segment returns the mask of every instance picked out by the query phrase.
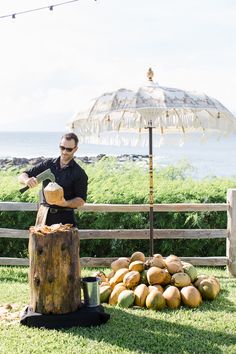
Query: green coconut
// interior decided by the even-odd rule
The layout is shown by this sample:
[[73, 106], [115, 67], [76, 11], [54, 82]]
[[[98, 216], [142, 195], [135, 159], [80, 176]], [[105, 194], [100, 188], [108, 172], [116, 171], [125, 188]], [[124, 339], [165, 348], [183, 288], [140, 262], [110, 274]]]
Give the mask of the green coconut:
[[112, 289], [110, 285], [104, 285], [106, 286], [101, 286], [100, 289], [100, 302], [103, 303], [107, 303], [109, 300], [110, 295], [112, 291]]
[[183, 263], [183, 267], [184, 273], [188, 274], [189, 278], [190, 276], [191, 282], [194, 282], [197, 278], [197, 270], [193, 265], [189, 263], [185, 263], [184, 265]]
[[166, 301], [161, 292], [156, 289], [154, 290], [153, 290], [147, 295], [146, 300], [146, 306], [148, 309], [157, 310], [162, 310], [166, 305]]
[[134, 291], [130, 290], [125, 290], [121, 292], [118, 297], [118, 306], [125, 308], [127, 308], [132, 307], [134, 303], [135, 297]]

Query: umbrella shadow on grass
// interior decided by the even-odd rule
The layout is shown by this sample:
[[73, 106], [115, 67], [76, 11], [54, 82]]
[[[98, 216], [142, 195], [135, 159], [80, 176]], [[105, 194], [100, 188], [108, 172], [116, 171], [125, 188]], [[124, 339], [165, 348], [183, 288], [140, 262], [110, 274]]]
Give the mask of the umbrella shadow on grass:
[[[186, 312], [181, 314], [178, 309], [176, 312], [176, 322], [168, 321], [168, 319], [158, 318], [158, 312], [149, 310], [147, 315], [147, 310], [126, 310], [115, 307], [106, 307], [106, 312], [110, 313], [111, 317], [106, 324], [99, 327], [85, 328], [75, 328], [68, 330], [64, 330], [72, 335], [86, 338], [99, 342], [105, 343], [112, 346], [112, 350], [116, 352], [125, 351], [152, 353], [212, 353], [217, 354], [222, 352], [221, 346], [224, 346], [224, 350], [231, 346], [236, 345], [236, 336], [228, 334], [224, 331], [213, 331], [209, 328], [205, 329], [201, 329], [185, 324], [181, 324], [181, 316], [186, 316]], [[192, 319], [195, 311], [189, 310], [188, 317]], [[164, 310], [161, 314], [166, 313], [166, 318], [168, 318], [168, 310]], [[110, 349], [108, 346], [108, 353]]]

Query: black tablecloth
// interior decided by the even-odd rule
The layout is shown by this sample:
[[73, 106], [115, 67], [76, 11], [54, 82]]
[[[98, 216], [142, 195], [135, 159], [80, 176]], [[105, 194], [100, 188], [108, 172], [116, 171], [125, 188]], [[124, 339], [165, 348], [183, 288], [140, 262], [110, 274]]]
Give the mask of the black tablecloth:
[[86, 307], [83, 303], [77, 311], [66, 314], [54, 314], [46, 315], [34, 312], [32, 310], [28, 305], [21, 314], [20, 323], [29, 327], [37, 327], [39, 328], [43, 327], [49, 329], [58, 329], [74, 327], [84, 327], [97, 326], [101, 325], [105, 323], [110, 319], [110, 315], [104, 312], [103, 306], [101, 305], [94, 307]]

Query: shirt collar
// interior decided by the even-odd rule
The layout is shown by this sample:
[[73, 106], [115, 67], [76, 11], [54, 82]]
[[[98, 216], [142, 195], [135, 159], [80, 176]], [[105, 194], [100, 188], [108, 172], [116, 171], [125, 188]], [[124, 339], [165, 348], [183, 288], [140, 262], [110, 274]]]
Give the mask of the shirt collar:
[[[72, 167], [75, 163], [74, 158], [71, 160], [70, 161], [66, 167], [63, 168], [65, 168]], [[60, 155], [56, 160], [56, 164], [59, 169], [60, 169]]]

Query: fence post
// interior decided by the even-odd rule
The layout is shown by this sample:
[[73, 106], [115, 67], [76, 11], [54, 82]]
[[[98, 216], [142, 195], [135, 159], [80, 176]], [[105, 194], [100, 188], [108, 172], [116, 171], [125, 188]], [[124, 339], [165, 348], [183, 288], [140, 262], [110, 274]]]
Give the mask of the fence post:
[[231, 274], [232, 276], [236, 277], [236, 189], [228, 189], [227, 194], [227, 201], [229, 205], [229, 209], [227, 213], [227, 221], [228, 237], [226, 243], [226, 255], [228, 259], [228, 270]]

